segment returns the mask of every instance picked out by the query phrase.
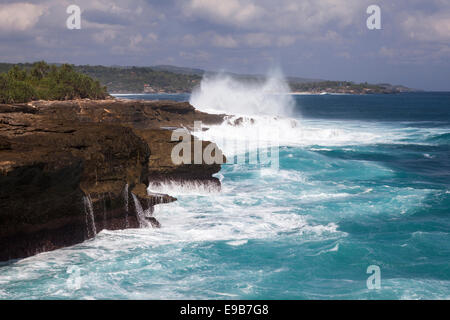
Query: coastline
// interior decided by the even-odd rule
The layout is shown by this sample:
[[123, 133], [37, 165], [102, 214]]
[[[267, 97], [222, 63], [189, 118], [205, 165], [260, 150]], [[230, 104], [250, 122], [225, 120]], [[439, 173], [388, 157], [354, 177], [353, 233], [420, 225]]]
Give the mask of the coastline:
[[[220, 170], [220, 164], [174, 165], [170, 157], [174, 143], [171, 139], [171, 131], [168, 127], [193, 127], [193, 122], [199, 120], [210, 124], [223, 122], [223, 115], [212, 115], [198, 111], [187, 102], [163, 101], [146, 101], [119, 99], [97, 100], [84, 99], [64, 101], [36, 101], [22, 104], [0, 105], [0, 198], [0, 211], [4, 212], [0, 226], [0, 261], [20, 258], [78, 243], [93, 237], [103, 229], [113, 230], [146, 226], [159, 227], [159, 223], [152, 215], [155, 205], [176, 201], [172, 196], [164, 194], [148, 194], [147, 189], [150, 179], [154, 184], [165, 180], [196, 181], [212, 184], [220, 189], [220, 182], [212, 175]], [[202, 149], [210, 142], [203, 141]], [[18, 204], [17, 199], [25, 199]]]
[[[304, 95], [307, 96], [330, 95], [353, 95], [357, 96], [368, 95], [374, 95], [378, 94], [383, 95], [387, 94], [392, 95], [406, 93], [425, 93], [430, 91], [418, 91], [420, 90], [415, 91], [411, 90], [411, 91], [387, 92], [363, 92], [359, 93], [351, 92], [342, 92], [324, 91], [320, 92], [310, 91], [295, 91], [283, 93], [272, 93], [278, 95], [285, 95], [283, 94], [289, 95], [300, 96]], [[170, 92], [148, 93], [135, 93], [131, 92], [127, 93], [117, 93], [111, 92], [110, 95], [114, 97], [118, 97], [118, 98], [131, 95], [134, 96], [175, 96], [184, 94], [185, 95], [189, 95], [193, 92], [185, 92], [181, 93], [177, 92]]]

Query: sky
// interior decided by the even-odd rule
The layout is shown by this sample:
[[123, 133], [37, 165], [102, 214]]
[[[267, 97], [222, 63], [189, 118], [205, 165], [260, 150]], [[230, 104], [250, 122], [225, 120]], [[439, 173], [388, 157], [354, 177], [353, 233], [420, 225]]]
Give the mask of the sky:
[[[312, 78], [361, 82], [402, 84], [416, 89], [450, 91], [450, 0], [202, 0], [69, 0], [16, 1], [0, 0], [0, 61], [17, 63], [42, 60], [63, 63], [101, 65], [147, 66], [164, 64], [218, 71], [222, 70], [240, 73], [264, 73], [271, 68], [280, 67], [286, 75]], [[75, 4], [81, 8], [81, 29], [67, 29], [67, 6]], [[366, 11], [369, 5], [378, 5], [381, 10], [381, 29], [369, 30], [365, 22], [371, 16]]]

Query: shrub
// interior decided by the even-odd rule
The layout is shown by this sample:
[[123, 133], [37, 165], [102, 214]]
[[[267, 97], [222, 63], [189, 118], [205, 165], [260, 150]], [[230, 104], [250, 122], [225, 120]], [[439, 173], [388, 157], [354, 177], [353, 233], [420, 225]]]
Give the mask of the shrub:
[[22, 69], [16, 65], [11, 68], [7, 73], [0, 74], [0, 103], [12, 103], [27, 102], [35, 99], [52, 100], [66, 100], [79, 98], [104, 99], [107, 95], [106, 87], [102, 87], [99, 82], [94, 80], [86, 75], [76, 72], [72, 65], [66, 64], [59, 67], [49, 65], [43, 61], [34, 63], [30, 71]]
[[22, 103], [30, 101], [37, 95], [33, 87], [29, 84], [23, 81], [16, 80], [8, 75], [0, 74], [0, 103]]

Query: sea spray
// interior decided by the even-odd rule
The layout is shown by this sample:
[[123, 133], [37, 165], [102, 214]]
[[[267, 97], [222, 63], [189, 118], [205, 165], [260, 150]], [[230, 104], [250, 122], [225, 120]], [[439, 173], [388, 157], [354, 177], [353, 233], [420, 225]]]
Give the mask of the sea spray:
[[266, 78], [258, 81], [250, 81], [223, 74], [215, 75], [207, 75], [203, 78], [199, 87], [191, 94], [190, 103], [197, 109], [208, 112], [228, 114], [222, 124], [209, 126], [207, 130], [192, 132], [195, 136], [201, 139], [215, 142], [228, 158], [256, 150], [260, 153], [267, 149], [279, 146], [286, 146], [301, 147], [317, 145], [337, 146], [348, 145], [355, 143], [361, 144], [383, 142], [386, 138], [383, 127], [378, 130], [368, 130], [357, 124], [350, 123], [345, 127], [338, 123], [300, 119], [298, 113], [293, 119], [294, 98], [288, 93], [290, 89], [280, 70], [268, 74]]
[[195, 132], [194, 135], [202, 139], [213, 141], [225, 152], [227, 159], [232, 161], [233, 156], [242, 155], [251, 150], [257, 149], [261, 151], [261, 155], [267, 154], [267, 150], [277, 149], [280, 142], [288, 139], [290, 143], [297, 141], [298, 135], [292, 128], [298, 127], [298, 121], [287, 117], [291, 116], [295, 103], [294, 99], [289, 95], [290, 89], [281, 71], [275, 70], [268, 73], [267, 77], [250, 81], [224, 74], [203, 77], [199, 88], [192, 93], [190, 101], [193, 106], [201, 110], [216, 113], [225, 113], [229, 115], [221, 125], [212, 126], [206, 131]]
[[85, 216], [86, 214], [86, 222], [87, 234], [88, 238], [95, 237], [97, 234], [97, 232], [95, 224], [94, 214], [92, 201], [91, 197], [88, 195], [83, 197]]
[[294, 99], [289, 95], [290, 89], [280, 69], [269, 72], [265, 79], [252, 81], [239, 79], [227, 74], [206, 75], [202, 80], [199, 88], [195, 89], [192, 94], [189, 102], [198, 109], [214, 113], [240, 114], [251, 115], [260, 115], [264, 114], [268, 115], [291, 116], [295, 103]]

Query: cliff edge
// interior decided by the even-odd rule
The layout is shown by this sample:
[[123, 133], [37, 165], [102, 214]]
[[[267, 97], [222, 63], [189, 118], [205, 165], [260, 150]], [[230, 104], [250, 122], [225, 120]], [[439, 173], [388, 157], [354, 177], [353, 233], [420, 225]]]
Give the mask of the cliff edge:
[[[210, 115], [194, 109], [190, 104], [170, 101], [86, 100], [68, 101], [39, 101], [26, 104], [0, 105], [0, 261], [26, 257], [37, 253], [75, 244], [95, 236], [99, 231], [150, 226], [159, 227], [159, 223], [152, 214], [154, 205], [176, 201], [168, 194], [147, 194], [146, 190], [150, 179], [154, 182], [167, 180], [201, 180], [221, 185], [212, 175], [220, 170], [220, 164], [176, 165], [170, 161], [170, 152], [175, 142], [171, 141], [171, 128], [179, 127], [192, 128], [194, 121], [201, 121], [206, 124], [222, 123], [224, 115]], [[210, 142], [202, 142], [203, 148]]]

